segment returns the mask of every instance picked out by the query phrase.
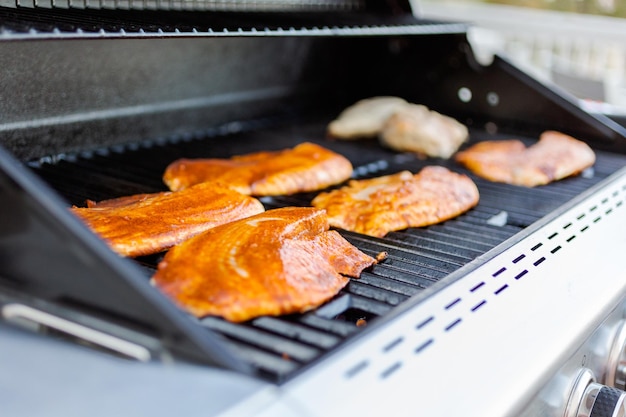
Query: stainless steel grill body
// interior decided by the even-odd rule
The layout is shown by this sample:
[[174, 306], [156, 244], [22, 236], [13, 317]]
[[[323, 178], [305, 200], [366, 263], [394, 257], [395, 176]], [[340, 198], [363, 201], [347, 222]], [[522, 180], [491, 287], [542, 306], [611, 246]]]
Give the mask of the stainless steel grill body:
[[[622, 319], [624, 283], [621, 279], [626, 182], [625, 129], [603, 116], [583, 113], [572, 99], [537, 82], [498, 57], [489, 68], [476, 64], [462, 24], [424, 21], [411, 15], [405, 2], [353, 2], [354, 9], [313, 10], [306, 13], [211, 11], [205, 13], [119, 10], [0, 9], [0, 84], [3, 89], [0, 166], [0, 303], [3, 319], [55, 335], [64, 334], [104, 351], [146, 362], [126, 370], [121, 359], [92, 353], [68, 360], [77, 366], [90, 366], [114, 379], [148, 383], [154, 372], [158, 393], [179, 382], [190, 386], [184, 397], [191, 413], [218, 415], [379, 415], [392, 409], [395, 415], [564, 415], [580, 368], [588, 369], [599, 382], [607, 383], [614, 371], [609, 363], [620, 356], [614, 337]], [[516, 136], [531, 144], [543, 129], [560, 129], [592, 144], [598, 155], [596, 166], [582, 175], [532, 190], [475, 179], [482, 197], [476, 209], [440, 225], [391, 233], [380, 240], [342, 231], [343, 236], [367, 253], [388, 252], [390, 258], [352, 282], [332, 301], [310, 313], [234, 324], [213, 317], [193, 321], [147, 283], [160, 255], [125, 261], [116, 256], [67, 212], [69, 204], [165, 189], [160, 177], [166, 165], [179, 157], [223, 157], [260, 150], [285, 148], [307, 140], [319, 143], [347, 156], [355, 167], [354, 178], [365, 178], [435, 164], [466, 172], [452, 161], [426, 160], [384, 149], [377, 141], [343, 142], [326, 139], [325, 125], [347, 105], [362, 97], [399, 95], [455, 117], [471, 127], [470, 142]], [[62, 346], [49, 339], [35, 340], [9, 327], [4, 340], [13, 353], [23, 341], [25, 362], [50, 351], [67, 358]], [[261, 199], [267, 208], [309, 204], [314, 193]], [[80, 404], [99, 400], [98, 388], [85, 383]], [[138, 407], [142, 413], [165, 413], [172, 410], [158, 401]], [[224, 380], [231, 387], [229, 396], [222, 396]], [[203, 390], [213, 401], [194, 396]], [[359, 318], [368, 322], [366, 327], [354, 326]], [[28, 410], [28, 405], [16, 404], [14, 410]], [[124, 384], [110, 390], [118, 395]]]

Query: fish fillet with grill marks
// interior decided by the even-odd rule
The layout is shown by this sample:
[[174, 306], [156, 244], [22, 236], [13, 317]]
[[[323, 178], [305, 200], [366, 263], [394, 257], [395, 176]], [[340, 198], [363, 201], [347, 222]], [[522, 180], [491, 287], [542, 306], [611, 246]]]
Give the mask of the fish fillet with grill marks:
[[595, 163], [595, 153], [587, 144], [570, 136], [554, 131], [547, 131], [542, 133], [537, 143], [527, 148], [520, 140], [486, 141], [480, 142], [467, 149], [456, 154], [455, 159], [477, 175], [494, 182], [499, 182], [528, 187], [533, 187], [546, 184], [570, 176], [578, 174]]
[[152, 282], [180, 306], [196, 316], [216, 315], [235, 322], [245, 321], [261, 315], [280, 315], [307, 311], [318, 306], [338, 293], [350, 280], [345, 276], [358, 277], [362, 270], [376, 263], [375, 259], [363, 253], [342, 237], [337, 231], [330, 231], [325, 211], [310, 207], [286, 207], [273, 210], [209, 230], [171, 249], [160, 263]]
[[291, 148], [278, 151], [265, 151], [236, 156], [229, 159], [182, 159], [175, 161], [167, 167], [162, 179], [172, 191], [180, 190], [201, 182], [220, 180], [244, 194], [259, 196], [282, 195], [318, 190], [344, 181], [351, 176], [353, 168], [350, 162], [343, 156], [316, 144], [305, 142]]
[[263, 212], [264, 208], [261, 202], [252, 197], [241, 194], [225, 186], [220, 186], [214, 183], [194, 186], [180, 192], [166, 192], [151, 194], [142, 194], [103, 201], [98, 203], [90, 202], [86, 208], [72, 207], [71, 211], [84, 221], [88, 227], [105, 240], [114, 251], [123, 256], [133, 257], [158, 253], [199, 233], [216, 226]]
[[377, 237], [382, 237], [391, 231], [401, 230], [410, 227], [420, 227], [438, 223], [459, 215], [475, 206], [479, 200], [479, 192], [473, 181], [465, 175], [458, 174], [439, 166], [427, 166], [415, 175], [406, 170], [395, 174], [370, 179], [350, 181], [347, 186], [325, 193], [321, 193], [312, 201], [312, 205], [327, 210], [330, 224], [335, 227]]

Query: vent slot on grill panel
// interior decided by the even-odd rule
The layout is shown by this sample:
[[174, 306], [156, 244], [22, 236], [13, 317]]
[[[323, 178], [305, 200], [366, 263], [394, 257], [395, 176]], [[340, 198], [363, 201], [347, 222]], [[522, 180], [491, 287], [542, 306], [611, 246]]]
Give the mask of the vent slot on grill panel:
[[[598, 151], [596, 167], [586, 174], [534, 189], [528, 189], [489, 182], [472, 176], [482, 194], [478, 206], [461, 216], [438, 225], [389, 233], [385, 238], [374, 238], [340, 230], [349, 241], [370, 255], [385, 251], [389, 255], [385, 261], [364, 272], [361, 278], [353, 280], [332, 300], [316, 310], [304, 314], [279, 317], [261, 317], [242, 324], [233, 324], [212, 316], [196, 322], [221, 334], [233, 348], [265, 378], [275, 382], [286, 381], [304, 367], [319, 360], [412, 297], [490, 250], [622, 167], [626, 158]], [[313, 121], [271, 126], [262, 129], [214, 136], [159, 141], [101, 149], [77, 154], [49, 157], [31, 162], [29, 166], [64, 197], [69, 204], [82, 205], [85, 199], [98, 200], [136, 193], [166, 190], [160, 178], [166, 165], [179, 157], [223, 157], [264, 149], [283, 149], [304, 141], [316, 142], [346, 156], [355, 165], [355, 177], [368, 177], [394, 173], [404, 169], [414, 172], [429, 164], [443, 165], [457, 172], [467, 172], [452, 161], [419, 159], [411, 155], [395, 153], [383, 148], [375, 141], [347, 142], [324, 140], [326, 124]], [[315, 193], [305, 193], [297, 195], [261, 199], [267, 209], [291, 205], [307, 206]], [[162, 256], [157, 255], [137, 259], [148, 279]], [[506, 212], [506, 222], [496, 226], [489, 220]], [[472, 131], [471, 141], [487, 138], [484, 132]], [[349, 374], [358, 373], [364, 366], [357, 364]], [[450, 299], [449, 309], [453, 310], [459, 301]], [[433, 341], [426, 341], [418, 349], [426, 349]], [[452, 322], [448, 326], [451, 332], [459, 323]], [[495, 289], [505, 294], [507, 287]], [[395, 368], [389, 370], [385, 377], [395, 372]], [[478, 283], [473, 291], [481, 291]], [[480, 304], [472, 307], [478, 311]]]

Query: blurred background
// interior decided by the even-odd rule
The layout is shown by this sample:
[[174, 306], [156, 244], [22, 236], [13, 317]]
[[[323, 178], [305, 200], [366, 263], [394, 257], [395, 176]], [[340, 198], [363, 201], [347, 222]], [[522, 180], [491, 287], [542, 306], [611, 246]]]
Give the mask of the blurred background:
[[424, 17], [469, 22], [473, 26], [467, 34], [478, 59], [484, 64], [488, 64], [495, 53], [508, 59], [533, 76], [567, 91], [579, 99], [582, 106], [592, 111], [623, 116], [626, 112], [626, 0], [421, 0], [415, 9]]

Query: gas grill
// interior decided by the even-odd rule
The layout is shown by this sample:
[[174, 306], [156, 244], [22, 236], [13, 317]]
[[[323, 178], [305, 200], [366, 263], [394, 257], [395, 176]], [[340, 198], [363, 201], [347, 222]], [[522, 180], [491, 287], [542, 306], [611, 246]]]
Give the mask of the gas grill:
[[[499, 56], [486, 68], [475, 61], [462, 23], [423, 20], [403, 1], [277, 2], [86, 2], [0, 4], [0, 110], [0, 300], [2, 344], [15, 359], [0, 378], [7, 394], [20, 399], [35, 378], [51, 401], [68, 386], [81, 394], [68, 405], [54, 403], [52, 411], [70, 415], [82, 413], [77, 405], [100, 404], [103, 397], [119, 399], [118, 410], [104, 404], [95, 414], [123, 413], [165, 415], [184, 402], [187, 415], [377, 415], [393, 411], [393, 415], [578, 416], [624, 409], [625, 352], [623, 263], [626, 186], [626, 129], [609, 118], [584, 112], [568, 94], [536, 81]], [[389, 233], [382, 239], [339, 230], [345, 238], [369, 255], [387, 252], [386, 260], [363, 272], [330, 301], [305, 314], [259, 318], [236, 324], [216, 317], [192, 318], [180, 310], [148, 282], [163, 254], [130, 259], [120, 258], [70, 214], [68, 206], [122, 196], [167, 190], [161, 179], [165, 167], [177, 158], [227, 157], [256, 151], [284, 149], [305, 141], [317, 143], [347, 157], [355, 167], [353, 178], [369, 178], [437, 164], [470, 175], [480, 190], [480, 203], [469, 212], [441, 224]], [[490, 182], [474, 176], [452, 160], [426, 159], [382, 147], [377, 140], [339, 141], [327, 137], [326, 126], [343, 108], [359, 99], [380, 95], [397, 95], [454, 117], [470, 128], [470, 143], [516, 137], [531, 145], [543, 130], [558, 130], [588, 142], [596, 151], [597, 163], [581, 175], [532, 189]], [[309, 205], [316, 192], [261, 198], [266, 209]], [[86, 368], [115, 383], [104, 390], [79, 373], [66, 370]], [[8, 415], [37, 415], [37, 405], [12, 400]], [[153, 390], [158, 399], [137, 405], [132, 394], [139, 384]], [[37, 357], [51, 358], [36, 371], [23, 369]], [[172, 403], [164, 403], [176, 386], [186, 387]]]

